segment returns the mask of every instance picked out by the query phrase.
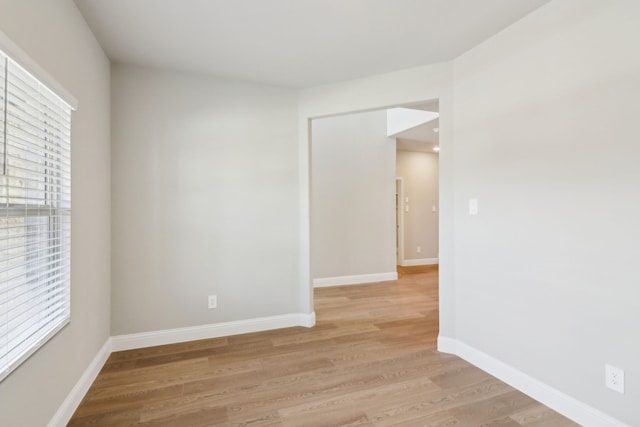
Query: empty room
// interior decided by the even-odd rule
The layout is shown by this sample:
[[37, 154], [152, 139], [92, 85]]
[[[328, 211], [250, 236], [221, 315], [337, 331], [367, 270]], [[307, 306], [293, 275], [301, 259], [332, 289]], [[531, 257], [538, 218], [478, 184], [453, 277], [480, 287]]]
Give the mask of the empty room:
[[640, 114], [640, 1], [630, 0], [0, 0], [0, 426], [469, 426], [627, 427], [640, 426], [640, 271], [634, 266], [640, 232], [640, 128], [634, 124]]

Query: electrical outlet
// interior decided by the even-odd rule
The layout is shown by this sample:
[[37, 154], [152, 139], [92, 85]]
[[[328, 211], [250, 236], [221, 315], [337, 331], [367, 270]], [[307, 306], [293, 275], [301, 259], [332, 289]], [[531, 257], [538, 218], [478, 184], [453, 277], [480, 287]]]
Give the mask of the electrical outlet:
[[416, 252], [419, 253], [421, 253], [421, 246], [417, 246]]
[[208, 298], [208, 308], [211, 309], [217, 308], [217, 296], [215, 295], [209, 295]]
[[605, 367], [605, 385], [609, 388], [622, 394], [624, 394], [624, 372], [622, 369], [606, 364]]

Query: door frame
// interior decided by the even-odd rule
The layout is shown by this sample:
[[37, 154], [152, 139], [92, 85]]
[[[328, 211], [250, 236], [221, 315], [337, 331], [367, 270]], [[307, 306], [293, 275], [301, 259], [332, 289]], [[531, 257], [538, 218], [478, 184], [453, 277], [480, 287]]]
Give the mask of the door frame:
[[397, 241], [396, 265], [399, 266], [403, 265], [404, 261], [404, 208], [405, 204], [404, 200], [403, 179], [402, 177], [395, 177], [396, 193], [398, 200], [396, 208], [396, 243]]

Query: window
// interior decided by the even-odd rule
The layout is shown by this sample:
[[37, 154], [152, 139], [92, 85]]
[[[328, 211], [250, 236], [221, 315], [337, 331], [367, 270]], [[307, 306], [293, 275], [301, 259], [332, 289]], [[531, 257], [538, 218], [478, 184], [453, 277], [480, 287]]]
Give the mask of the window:
[[0, 381], [68, 323], [70, 319], [70, 226], [71, 198], [70, 175], [70, 133], [71, 107], [43, 84], [9, 57], [0, 51]]

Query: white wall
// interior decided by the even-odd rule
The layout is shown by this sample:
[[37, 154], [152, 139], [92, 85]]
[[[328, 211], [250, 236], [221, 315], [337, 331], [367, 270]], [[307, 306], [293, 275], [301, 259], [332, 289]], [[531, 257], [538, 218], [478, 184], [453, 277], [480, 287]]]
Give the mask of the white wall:
[[312, 177], [311, 182], [312, 255], [313, 279], [394, 273], [396, 269], [395, 244], [395, 140], [387, 136], [387, 119], [385, 110], [317, 119], [312, 122]]
[[[454, 61], [454, 155], [456, 327], [457, 339], [558, 390], [631, 425], [640, 425], [640, 290], [640, 270], [636, 267], [640, 236], [640, 143], [640, 103], [640, 1], [556, 0]], [[604, 363], [610, 363], [626, 370], [627, 393], [623, 396], [604, 388]], [[467, 215], [467, 200], [473, 197], [479, 200], [479, 215]]]
[[45, 426], [110, 335], [110, 228], [109, 71], [109, 63], [72, 1], [4, 0], [0, 6], [0, 29], [49, 74], [78, 99], [79, 107], [72, 117], [72, 224], [71, 323], [16, 370], [0, 383], [0, 426]]
[[[396, 161], [397, 166], [396, 175], [402, 178], [404, 200], [401, 201], [401, 209], [410, 208], [402, 213], [404, 221], [404, 260], [429, 260], [434, 263], [438, 256], [438, 171], [438, 155], [434, 153], [406, 151], [398, 151]], [[419, 245], [422, 252], [416, 252]]]
[[[224, 79], [120, 65], [114, 65], [112, 72], [113, 235], [112, 334], [117, 335], [240, 320], [298, 312], [299, 299], [297, 237], [298, 207], [296, 125], [296, 93], [291, 90]], [[218, 295], [218, 309], [207, 309], [208, 294]]]

